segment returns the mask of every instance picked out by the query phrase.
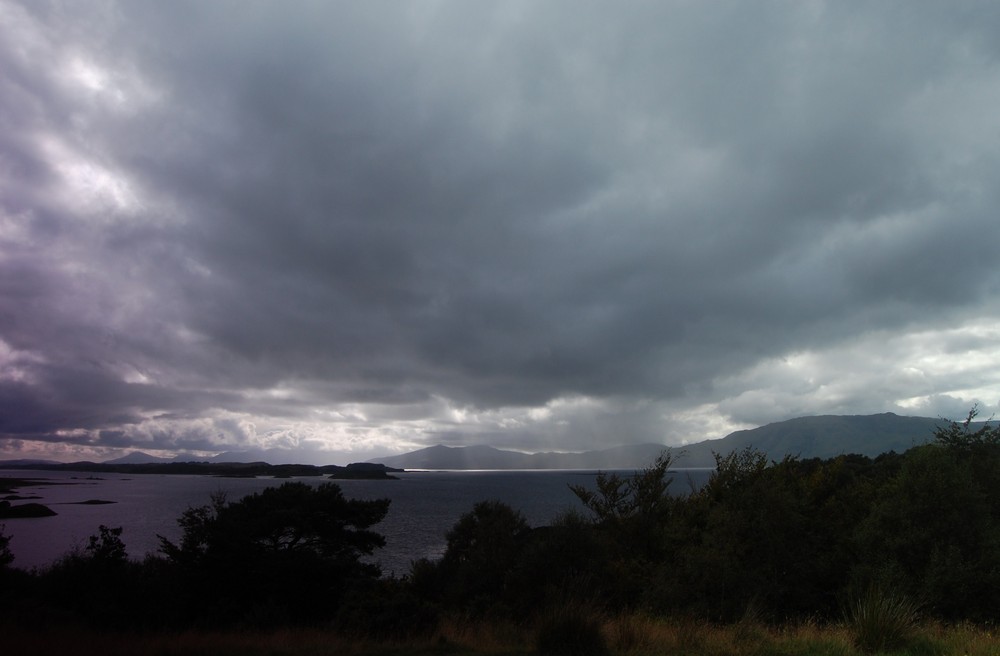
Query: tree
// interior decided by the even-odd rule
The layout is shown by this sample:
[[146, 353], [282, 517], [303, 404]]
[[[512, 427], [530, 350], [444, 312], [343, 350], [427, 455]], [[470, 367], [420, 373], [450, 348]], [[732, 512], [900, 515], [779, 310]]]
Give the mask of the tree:
[[706, 486], [677, 505], [668, 535], [673, 559], [659, 567], [657, 580], [662, 608], [704, 614], [715, 619], [735, 620], [750, 609], [773, 618], [835, 613], [839, 605], [838, 593], [847, 584], [855, 558], [847, 539], [868, 511], [872, 494], [866, 494], [868, 477], [874, 470], [871, 461], [858, 455], [823, 461], [816, 459], [803, 461], [790, 457], [770, 463], [763, 453], [751, 447], [716, 457], [717, 467]]
[[523, 515], [506, 504], [496, 500], [476, 502], [471, 512], [464, 514], [446, 535], [447, 543], [447, 550], [444, 557], [446, 561], [450, 561], [477, 565], [504, 560], [506, 554], [512, 550], [519, 536], [527, 531], [529, 527]]
[[362, 560], [384, 544], [384, 537], [370, 529], [388, 513], [389, 499], [361, 500], [344, 498], [339, 486], [328, 482], [315, 487], [297, 481], [246, 496], [235, 502], [228, 502], [223, 494], [215, 494], [208, 505], [187, 509], [177, 521], [184, 532], [178, 545], [160, 535], [161, 552], [187, 575], [187, 585], [196, 597], [192, 604], [212, 604], [206, 612], [223, 622], [228, 618], [246, 622], [248, 615], [267, 621], [295, 621], [319, 619], [330, 604], [335, 605], [349, 588], [377, 578], [381, 572], [379, 565]]
[[973, 421], [978, 415], [978, 406], [974, 405], [970, 410], [965, 420], [961, 422], [950, 421], [947, 426], [938, 428], [933, 432], [936, 442], [944, 446], [967, 451], [1000, 446], [1000, 426], [990, 426], [989, 422], [984, 422], [982, 426], [973, 431], [972, 426]]
[[14, 556], [9, 547], [11, 536], [5, 534], [6, 525], [0, 525], [0, 570], [6, 567], [14, 561]]
[[666, 511], [670, 500], [668, 489], [672, 479], [667, 478], [667, 473], [674, 461], [674, 455], [668, 450], [660, 454], [652, 465], [641, 470], [629, 477], [623, 477], [615, 473], [598, 473], [596, 480], [596, 491], [581, 485], [570, 485], [570, 489], [593, 514], [598, 523], [620, 523], [635, 518], [651, 518]]
[[570, 485], [571, 490], [594, 516], [595, 523], [618, 541], [635, 556], [654, 559], [662, 556], [663, 540], [662, 531], [669, 522], [671, 514], [676, 505], [676, 499], [669, 494], [669, 487], [673, 480], [667, 474], [675, 459], [670, 450], [665, 450], [656, 459], [653, 464], [636, 472], [631, 476], [623, 477], [615, 473], [599, 473], [596, 478], [596, 491], [581, 485]]
[[523, 515], [506, 504], [495, 499], [476, 503], [471, 511], [463, 515], [446, 535], [447, 548], [440, 562], [436, 564], [426, 561], [415, 562], [413, 572], [416, 588], [426, 596], [438, 596], [445, 604], [463, 608], [467, 613], [478, 614], [496, 611], [510, 601], [508, 586], [514, 569], [519, 561], [525, 538], [531, 530]]
[[[263, 555], [310, 553], [320, 558], [346, 565], [358, 564], [361, 556], [372, 554], [376, 548], [384, 546], [384, 537], [367, 529], [384, 519], [389, 507], [389, 499], [367, 500], [345, 499], [338, 484], [328, 483], [315, 487], [299, 482], [291, 482], [250, 495], [236, 502], [229, 503], [223, 494], [213, 495], [211, 505], [187, 509], [178, 521], [184, 532], [179, 546], [160, 536], [161, 550], [169, 559], [179, 562], [241, 560]], [[363, 568], [375, 574], [377, 569]]]
[[573, 510], [554, 519], [551, 525], [534, 528], [519, 541], [518, 559], [506, 581], [506, 588], [521, 617], [534, 617], [570, 602], [620, 609], [624, 607], [622, 599], [629, 600], [628, 595], [617, 595], [620, 578], [617, 574], [618, 546], [603, 530], [589, 519]]
[[733, 495], [741, 495], [746, 488], [752, 486], [759, 480], [768, 466], [768, 462], [766, 454], [752, 446], [748, 446], [740, 450], [735, 450], [726, 455], [713, 453], [716, 464], [715, 470], [701, 493], [716, 501], [723, 500]]
[[580, 485], [571, 485], [570, 489], [593, 515], [594, 543], [605, 553], [599, 566], [605, 573], [600, 584], [601, 603], [619, 607], [645, 603], [651, 595], [650, 576], [661, 564], [671, 559], [669, 533], [679, 499], [668, 492], [672, 479], [667, 475], [674, 462], [674, 454], [665, 449], [652, 464], [627, 477], [614, 473], [599, 473], [595, 480], [596, 490]]
[[127, 554], [125, 545], [121, 538], [123, 527], [111, 528], [104, 525], [99, 525], [99, 535], [90, 535], [86, 552], [97, 562], [112, 566], [123, 564], [127, 561]]
[[889, 586], [923, 602], [926, 609], [941, 617], [983, 619], [994, 617], [1000, 608], [1000, 537], [1000, 451], [983, 430], [969, 431], [967, 425], [953, 425], [939, 430], [936, 442], [913, 448], [905, 454], [901, 468], [881, 489], [866, 520], [858, 526], [855, 539], [865, 557], [855, 576], [859, 587], [869, 583]]

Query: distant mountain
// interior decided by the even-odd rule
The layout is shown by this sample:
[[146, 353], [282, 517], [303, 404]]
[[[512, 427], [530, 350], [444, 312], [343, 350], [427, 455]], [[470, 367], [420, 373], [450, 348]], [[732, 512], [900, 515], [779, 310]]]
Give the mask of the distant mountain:
[[57, 461], [40, 459], [15, 459], [11, 460], [0, 460], [0, 469], [9, 468], [16, 468], [30, 466], [57, 465], [61, 463]]
[[106, 461], [103, 463], [112, 465], [125, 464], [145, 464], [166, 463], [173, 462], [175, 458], [164, 458], [158, 457], [139, 451], [133, 451], [122, 457]]
[[242, 451], [232, 451], [224, 452], [210, 458], [189, 458], [193, 460], [202, 460], [215, 463], [234, 462], [266, 462], [272, 464], [309, 464], [319, 466], [340, 463], [349, 463], [361, 461], [373, 454], [362, 454], [346, 451], [334, 451], [305, 449], [269, 448], [271, 449], [253, 449]]
[[548, 452], [533, 454], [533, 459], [538, 468], [555, 469], [632, 469], [649, 465], [662, 453], [668, 448], [664, 444], [644, 443], [642, 444], [622, 446], [599, 450], [576, 453], [566, 453]]
[[804, 417], [770, 424], [754, 429], [737, 431], [723, 438], [677, 447], [654, 444], [643, 444], [576, 453], [542, 453], [528, 454], [482, 446], [457, 447], [435, 446], [395, 456], [376, 458], [369, 461], [405, 469], [627, 469], [646, 467], [663, 451], [669, 448], [678, 457], [677, 465], [683, 467], [709, 467], [715, 464], [713, 453], [727, 454], [752, 445], [774, 461], [789, 455], [805, 458], [830, 458], [842, 454], [855, 453], [873, 457], [889, 451], [901, 452], [932, 440], [934, 428], [948, 424], [945, 420], [921, 417], [908, 417], [885, 413], [876, 415], [840, 416], [835, 415]]
[[[206, 461], [216, 463], [240, 463], [267, 462], [273, 464], [299, 464], [303, 459], [300, 454], [288, 449], [272, 448], [274, 449], [253, 449], [242, 451], [228, 451], [209, 458], [200, 458]], [[310, 462], [307, 464], [316, 464]]]
[[872, 415], [832, 415], [803, 417], [770, 424], [753, 429], [737, 431], [721, 439], [705, 441], [684, 447], [692, 461], [712, 463], [712, 451], [725, 454], [752, 445], [776, 460], [788, 455], [804, 458], [830, 458], [841, 454], [856, 453], [872, 457], [891, 451], [902, 452], [931, 440], [935, 429], [948, 424], [946, 420], [933, 418], [900, 416], [893, 413]]
[[268, 463], [273, 465], [304, 464], [322, 466], [339, 462], [353, 462], [363, 459], [349, 452], [300, 450], [273, 448], [271, 449], [253, 449], [242, 451], [228, 451], [212, 456], [200, 456], [188, 453], [182, 453], [170, 458], [161, 458], [139, 451], [133, 451], [122, 457], [102, 462], [109, 465], [127, 464], [195, 463], [223, 464], [228, 463]]
[[266, 462], [272, 464], [300, 464], [296, 458], [296, 452], [285, 449], [252, 450], [235, 452], [231, 451], [208, 457], [186, 453], [182, 453], [169, 458], [158, 457], [139, 451], [134, 451], [115, 459], [105, 461], [101, 464], [117, 465], [122, 464], [150, 464], [183, 463], [253, 463]]
[[[370, 462], [380, 463], [392, 467], [402, 466], [412, 469], [518, 469], [528, 468], [531, 456], [523, 453], [501, 450], [488, 446], [451, 447], [439, 445], [400, 455], [374, 459]], [[396, 465], [397, 461], [406, 465]]]
[[626, 469], [642, 467], [650, 463], [668, 447], [655, 444], [642, 444], [595, 451], [572, 453], [562, 453], [550, 452], [529, 454], [498, 449], [488, 446], [450, 447], [439, 445], [396, 456], [376, 458], [370, 461], [396, 468], [413, 469], [455, 469], [460, 470], [487, 469]]
[[[752, 445], [774, 460], [790, 455], [806, 458], [829, 458], [840, 454], [851, 453], [873, 456], [889, 451], [901, 452], [931, 439], [934, 429], [947, 423], [941, 419], [901, 416], [891, 413], [848, 416], [835, 415], [804, 417], [769, 424], [755, 429], [736, 431], [723, 438], [670, 448], [678, 456], [677, 465], [683, 467], [705, 467], [714, 465], [713, 453], [726, 454]], [[400, 455], [375, 458], [368, 461], [396, 468], [415, 469], [631, 469], [649, 465], [667, 446], [659, 444], [640, 444], [592, 451], [569, 453], [546, 452], [529, 454], [483, 446], [455, 447], [435, 446]], [[177, 462], [303, 464], [326, 464], [335, 459], [349, 461], [350, 454], [335, 452], [305, 452], [282, 449], [269, 449], [224, 453], [208, 458], [184, 454], [171, 458], [161, 458], [137, 451], [104, 464], [155, 464]], [[19, 461], [0, 461], [0, 466], [19, 466]]]

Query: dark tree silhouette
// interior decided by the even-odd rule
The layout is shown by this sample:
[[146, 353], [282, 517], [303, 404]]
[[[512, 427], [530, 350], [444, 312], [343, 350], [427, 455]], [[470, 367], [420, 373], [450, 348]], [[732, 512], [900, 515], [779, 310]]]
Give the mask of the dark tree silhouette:
[[339, 486], [328, 482], [315, 487], [299, 482], [289, 482], [229, 503], [222, 494], [214, 495], [210, 504], [186, 510], [178, 521], [184, 532], [178, 545], [160, 535], [162, 553], [186, 575], [185, 586], [190, 593], [192, 609], [209, 602], [213, 606], [201, 611], [219, 621], [288, 622], [311, 621], [330, 614], [348, 590], [379, 577], [381, 570], [378, 564], [362, 560], [384, 544], [384, 537], [368, 529], [383, 519], [389, 508], [389, 499], [361, 500], [344, 498]]
[[6, 525], [0, 525], [0, 569], [1, 569], [13, 563], [14, 557], [9, 547], [11, 536], [5, 534]]
[[90, 535], [86, 551], [94, 560], [110, 565], [127, 563], [127, 556], [126, 547], [121, 538], [123, 527], [111, 528], [104, 525], [99, 525], [99, 535]]

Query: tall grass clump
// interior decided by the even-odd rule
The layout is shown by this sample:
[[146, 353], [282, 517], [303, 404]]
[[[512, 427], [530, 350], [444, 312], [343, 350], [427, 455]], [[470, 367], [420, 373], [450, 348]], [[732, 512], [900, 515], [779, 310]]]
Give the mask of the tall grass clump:
[[639, 614], [623, 613], [611, 619], [605, 624], [605, 633], [608, 637], [614, 652], [620, 654], [625, 654], [644, 651], [649, 647], [653, 630], [652, 623], [649, 618]]
[[855, 646], [863, 652], [870, 653], [900, 649], [908, 644], [913, 636], [918, 617], [918, 606], [903, 595], [888, 591], [881, 587], [872, 585], [847, 609], [846, 620]]

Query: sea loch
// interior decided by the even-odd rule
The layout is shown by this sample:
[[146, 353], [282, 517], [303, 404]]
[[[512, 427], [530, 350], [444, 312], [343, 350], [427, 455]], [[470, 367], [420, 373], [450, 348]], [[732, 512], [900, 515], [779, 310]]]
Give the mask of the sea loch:
[[[47, 566], [72, 549], [83, 548], [100, 525], [124, 528], [122, 537], [131, 558], [141, 558], [158, 550], [158, 534], [174, 541], [181, 535], [176, 520], [187, 507], [208, 504], [213, 493], [224, 492], [231, 501], [268, 487], [280, 485], [286, 479], [143, 474], [139, 475], [99, 474], [81, 472], [12, 470], [0, 472], [0, 476], [38, 480], [38, 484], [19, 488], [18, 494], [50, 507], [57, 517], [1, 520], [15, 557], [14, 566], [24, 569]], [[387, 518], [373, 528], [385, 536], [387, 545], [375, 554], [386, 575], [406, 575], [413, 559], [439, 557], [445, 548], [447, 531], [479, 500], [497, 499], [522, 512], [531, 526], [545, 525], [564, 512], [585, 510], [568, 485], [594, 486], [597, 471], [425, 471], [399, 473], [396, 480], [337, 480], [347, 497], [368, 499], [385, 498], [392, 500]], [[672, 492], [684, 494], [704, 482], [710, 473], [709, 469], [681, 469], [672, 474]], [[320, 477], [294, 479], [317, 484], [328, 479]], [[115, 502], [107, 504], [83, 504], [94, 499]]]

